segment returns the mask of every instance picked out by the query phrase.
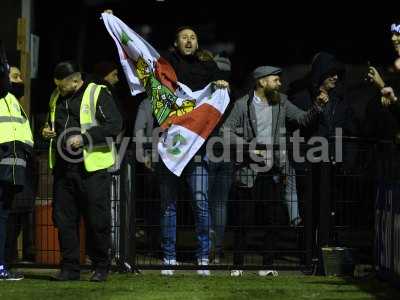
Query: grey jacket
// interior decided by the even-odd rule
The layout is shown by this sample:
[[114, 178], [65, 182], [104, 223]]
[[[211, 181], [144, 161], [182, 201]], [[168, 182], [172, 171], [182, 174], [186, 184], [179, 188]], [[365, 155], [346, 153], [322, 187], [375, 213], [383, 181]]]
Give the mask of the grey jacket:
[[[153, 136], [153, 130], [157, 127], [157, 123], [153, 117], [151, 101], [147, 97], [139, 104], [138, 110], [135, 121], [134, 128], [133, 136], [135, 140], [134, 144], [136, 156], [137, 161], [143, 163], [145, 158], [150, 156], [154, 147], [152, 138]], [[156, 146], [154, 149], [158, 149]]]
[[[244, 144], [255, 143], [255, 139], [257, 135], [257, 123], [255, 110], [252, 103], [254, 92], [253, 90], [250, 93], [236, 101], [234, 108], [224, 124], [224, 132], [229, 134], [230, 142], [234, 144], [242, 143]], [[272, 127], [273, 141], [274, 145], [278, 145], [284, 141], [286, 142], [286, 120], [294, 121], [303, 126], [307, 125], [323, 110], [320, 106], [316, 104], [312, 106], [310, 110], [306, 111], [301, 110], [289, 101], [286, 95], [281, 94], [281, 99], [279, 103], [272, 104]], [[257, 172], [253, 166], [248, 164], [239, 169], [239, 180], [242, 185], [248, 187], [252, 187], [256, 178]], [[280, 151], [274, 151], [274, 166], [278, 168], [282, 173], [286, 173], [287, 161], [285, 146], [281, 145]]]
[[139, 105], [134, 126], [134, 136], [138, 135], [138, 131], [143, 130], [143, 136], [148, 138], [152, 137], [152, 133], [155, 126], [154, 125], [154, 118], [152, 113], [152, 109], [151, 102], [148, 98], [145, 98]]

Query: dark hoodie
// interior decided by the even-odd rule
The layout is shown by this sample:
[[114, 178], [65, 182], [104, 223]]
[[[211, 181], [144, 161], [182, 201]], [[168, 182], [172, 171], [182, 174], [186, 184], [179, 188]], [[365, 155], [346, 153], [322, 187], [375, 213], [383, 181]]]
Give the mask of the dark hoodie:
[[[337, 61], [333, 55], [323, 52], [319, 52], [314, 58], [311, 67], [311, 72], [304, 78], [294, 82], [289, 86], [288, 97], [295, 105], [304, 110], [308, 110], [312, 105], [319, 93], [319, 88], [325, 79], [332, 75], [337, 74], [339, 78], [334, 89], [329, 92], [329, 101], [325, 107], [324, 112], [311, 124], [306, 128], [301, 128], [301, 135], [307, 139], [313, 136], [324, 136], [326, 137], [335, 135], [335, 128], [343, 128], [343, 135], [350, 136], [358, 135], [358, 130], [354, 119], [354, 115], [353, 111], [345, 97], [345, 89], [344, 85], [345, 77], [345, 70], [344, 65]], [[289, 128], [296, 129], [291, 123]]]

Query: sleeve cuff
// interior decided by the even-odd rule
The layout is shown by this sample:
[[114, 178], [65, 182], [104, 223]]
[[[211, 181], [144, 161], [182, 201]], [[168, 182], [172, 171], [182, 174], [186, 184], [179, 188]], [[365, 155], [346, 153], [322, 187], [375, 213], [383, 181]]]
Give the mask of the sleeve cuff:
[[319, 103], [314, 103], [315, 110], [318, 112], [322, 112], [325, 106], [326, 105], [317, 104]]
[[81, 137], [82, 135], [83, 146], [87, 146], [89, 144], [89, 140], [86, 134], [82, 134]]

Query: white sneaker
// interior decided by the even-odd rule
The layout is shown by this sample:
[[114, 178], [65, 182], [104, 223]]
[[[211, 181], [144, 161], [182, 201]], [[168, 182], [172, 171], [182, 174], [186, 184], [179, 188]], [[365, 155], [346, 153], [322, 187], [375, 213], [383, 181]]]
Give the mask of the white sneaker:
[[161, 270], [161, 275], [164, 276], [173, 276], [174, 274], [174, 270]]
[[268, 276], [272, 276], [274, 277], [278, 276], [278, 272], [275, 270], [260, 270], [258, 273], [258, 275], [263, 277]]
[[214, 264], [220, 264], [221, 262], [221, 260], [219, 256], [215, 256], [215, 257], [213, 261]]
[[243, 270], [231, 270], [230, 275], [232, 277], [238, 277], [243, 276]]
[[[208, 266], [209, 264], [209, 259], [198, 259], [198, 265], [201, 266]], [[210, 276], [210, 271], [208, 270], [197, 270], [197, 274], [201, 276]]]
[[[164, 276], [173, 276], [174, 274], [174, 270], [161, 270], [161, 275]], [[175, 259], [171, 260], [164, 259], [164, 265], [174, 266], [178, 264], [177, 263]]]

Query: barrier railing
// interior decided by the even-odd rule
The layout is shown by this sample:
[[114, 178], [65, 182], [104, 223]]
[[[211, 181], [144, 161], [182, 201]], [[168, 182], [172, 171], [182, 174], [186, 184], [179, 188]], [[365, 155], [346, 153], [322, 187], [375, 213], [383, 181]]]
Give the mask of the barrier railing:
[[[207, 200], [210, 217], [206, 225], [211, 243], [209, 269], [311, 269], [314, 259], [319, 258], [319, 248], [325, 245], [339, 245], [358, 249], [363, 260], [372, 261], [374, 204], [379, 178], [398, 178], [394, 169], [397, 150], [393, 144], [356, 139], [344, 139], [344, 162], [336, 162], [332, 154], [328, 162], [298, 164], [289, 160], [283, 176], [277, 172], [258, 173], [252, 187], [242, 183], [244, 178], [254, 180], [254, 174], [242, 174], [238, 178], [238, 171], [243, 166], [235, 163], [206, 163], [208, 186]], [[115, 265], [125, 270], [138, 269], [160, 269], [167, 268], [188, 269], [205, 268], [196, 264], [196, 253], [199, 247], [199, 230], [204, 227], [199, 226], [201, 208], [193, 210], [193, 205], [200, 205], [203, 200], [193, 201], [193, 182], [205, 175], [196, 172], [171, 181], [175, 189], [173, 197], [177, 199], [175, 208], [176, 216], [176, 257], [179, 263], [175, 266], [165, 266], [163, 262], [166, 241], [175, 240], [171, 224], [161, 225], [159, 216], [172, 213], [164, 206], [168, 196], [160, 194], [160, 186], [168, 187], [170, 176], [161, 166], [162, 162], [154, 164], [152, 171], [137, 162], [132, 151], [127, 152], [120, 171], [113, 175], [113, 183], [110, 189], [112, 205], [112, 253]], [[38, 267], [57, 267], [60, 257], [56, 229], [51, 220], [52, 177], [47, 167], [47, 152], [38, 150], [35, 159], [33, 190], [34, 207], [30, 209], [33, 214], [30, 225], [34, 230], [30, 248], [33, 249], [29, 264], [21, 263], [20, 259], [25, 259], [23, 243], [18, 246], [17, 260], [11, 261], [14, 265]], [[81, 262], [84, 267], [88, 265], [84, 242], [84, 225], [81, 229]], [[292, 149], [287, 148], [289, 158]], [[391, 149], [385, 149], [386, 145], [391, 145]]]

